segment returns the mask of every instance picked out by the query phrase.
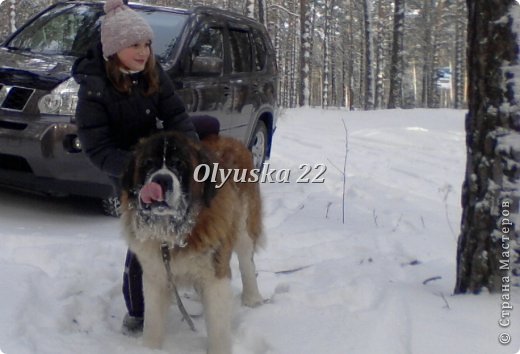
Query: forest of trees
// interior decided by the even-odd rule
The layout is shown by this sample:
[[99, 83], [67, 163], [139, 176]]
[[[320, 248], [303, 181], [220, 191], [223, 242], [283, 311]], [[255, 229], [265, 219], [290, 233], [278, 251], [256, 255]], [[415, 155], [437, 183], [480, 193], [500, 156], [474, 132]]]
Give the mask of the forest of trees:
[[[465, 105], [465, 73], [466, 11], [465, 0], [216, 0], [146, 0], [147, 3], [180, 7], [188, 7], [198, 5], [213, 5], [249, 15], [264, 23], [268, 29], [277, 52], [280, 73], [279, 92], [280, 105], [284, 107], [295, 107], [305, 105], [321, 107], [346, 107], [350, 109], [362, 109], [430, 107], [451, 107], [460, 108]], [[4, 38], [15, 28], [40, 9], [56, 1], [44, 0], [5, 0], [0, 6], [0, 37]], [[450, 71], [452, 84], [439, 85], [439, 73]], [[11, 9], [15, 5], [14, 17]]]

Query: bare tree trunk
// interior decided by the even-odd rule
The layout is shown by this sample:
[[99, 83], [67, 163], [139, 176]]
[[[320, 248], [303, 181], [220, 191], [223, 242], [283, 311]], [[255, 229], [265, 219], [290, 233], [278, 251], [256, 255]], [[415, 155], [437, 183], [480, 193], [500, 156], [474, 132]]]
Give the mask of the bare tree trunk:
[[433, 51], [432, 36], [432, 26], [433, 0], [424, 0], [422, 11], [422, 18], [424, 26], [423, 49], [422, 72], [422, 81], [421, 106], [424, 107], [429, 107], [431, 92], [431, 74], [433, 70], [433, 66], [432, 55]]
[[390, 109], [402, 107], [402, 101], [403, 93], [402, 89], [403, 67], [403, 46], [405, 9], [405, 0], [395, 0], [394, 15], [394, 22], [392, 52], [392, 58], [390, 74], [390, 89], [388, 105]]
[[266, 4], [265, 0], [257, 0], [258, 10], [258, 21], [264, 25], [265, 26], [267, 25], [266, 18]]
[[11, 33], [14, 33], [16, 30], [16, 0], [11, 0], [10, 5], [10, 29]]
[[[337, 25], [337, 19], [330, 16], [329, 33], [330, 68], [330, 85], [331, 99], [329, 105], [336, 106], [336, 107], [340, 106], [338, 102], [337, 81], [338, 83], [337, 70], [337, 53], [338, 47], [337, 38], [336, 34], [338, 30]], [[333, 11], [335, 4], [334, 0], [331, 3], [331, 11]]]
[[431, 25], [433, 30], [431, 34], [431, 53], [428, 54], [431, 58], [431, 66], [429, 74], [430, 75], [427, 104], [429, 108], [440, 108], [440, 90], [438, 86], [438, 71], [440, 64], [440, 52], [441, 40], [440, 35], [444, 25], [442, 16], [446, 0], [432, 1], [432, 11], [434, 11]]
[[[297, 78], [297, 64], [299, 55], [298, 54], [298, 47], [297, 43], [299, 44], [296, 37], [294, 35], [291, 40], [291, 53], [290, 58], [291, 56], [290, 73], [290, 107], [293, 108], [297, 106], [298, 93], [296, 88]], [[292, 26], [296, 27], [297, 23], [294, 21]]]
[[323, 94], [322, 99], [322, 107], [325, 108], [329, 106], [330, 78], [330, 29], [331, 25], [330, 20], [331, 16], [330, 15], [332, 3], [332, 0], [325, 0], [325, 17], [324, 31], [323, 52], [323, 79], [322, 90]]
[[382, 108], [384, 104], [384, 99], [385, 91], [384, 87], [385, 67], [385, 56], [384, 58], [385, 40], [384, 22], [383, 18], [384, 16], [383, 5], [383, 0], [378, 0], [377, 5], [378, 18], [377, 25], [377, 34], [376, 47], [375, 49], [376, 53], [375, 57], [376, 59], [375, 82], [375, 101], [374, 105], [376, 109]]
[[516, 76], [519, 70], [518, 47], [515, 34], [511, 32], [512, 19], [508, 14], [511, 7], [516, 5], [514, 0], [468, 0], [468, 27], [469, 111], [466, 117], [467, 160], [466, 173], [462, 194], [463, 212], [457, 254], [457, 280], [454, 293], [479, 293], [484, 287], [493, 292], [508, 292], [512, 282], [511, 275], [518, 275], [518, 252], [519, 228], [511, 220], [519, 220], [520, 176], [520, 148], [517, 143], [520, 139], [520, 110], [514, 96], [520, 89], [515, 83], [520, 81]]
[[457, 0], [455, 7], [457, 15], [456, 22], [456, 33], [455, 62], [453, 79], [454, 99], [454, 108], [459, 109], [463, 108], [464, 102], [464, 91], [465, 85], [464, 81], [465, 63], [464, 57], [465, 53], [465, 42], [466, 38], [464, 28], [466, 22], [465, 19], [466, 8], [464, 0]]
[[299, 106], [310, 106], [310, 78], [311, 56], [311, 27], [312, 23], [311, 16], [311, 9], [309, 4], [309, 0], [300, 0], [300, 29], [301, 33], [300, 42], [300, 76], [299, 99]]
[[[345, 80], [345, 86], [346, 104], [350, 111], [354, 109], [354, 85], [355, 80], [354, 75], [354, 55], [348, 55], [347, 60], [347, 67], [346, 72], [348, 73], [348, 77]], [[348, 22], [347, 31], [347, 35], [344, 41], [346, 44], [348, 39], [348, 47], [345, 43], [345, 49], [347, 53], [352, 53], [354, 45], [353, 25], [352, 16], [353, 10], [353, 6], [352, 1], [349, 1], [349, 6], [347, 12], [347, 18]]]
[[253, 0], [244, 0], [243, 7], [243, 14], [248, 17], [254, 18], [254, 4]]
[[373, 43], [372, 34], [372, 26], [370, 5], [369, 0], [363, 0], [364, 12], [365, 36], [365, 67], [364, 106], [364, 110], [372, 110], [374, 107], [373, 76], [373, 54], [372, 47]]

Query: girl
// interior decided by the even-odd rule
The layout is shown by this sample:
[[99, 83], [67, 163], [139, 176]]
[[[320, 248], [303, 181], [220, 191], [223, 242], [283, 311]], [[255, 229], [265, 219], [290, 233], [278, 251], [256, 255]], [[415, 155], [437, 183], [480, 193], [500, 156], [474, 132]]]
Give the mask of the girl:
[[[79, 137], [86, 155], [95, 166], [108, 175], [114, 185], [117, 194], [119, 190], [119, 180], [122, 175], [131, 155], [132, 147], [142, 138], [162, 129], [179, 131], [194, 139], [198, 139], [197, 132], [180, 99], [175, 93], [171, 81], [155, 60], [151, 46], [153, 31], [147, 22], [137, 13], [123, 4], [122, 0], [109, 0], [104, 4], [105, 15], [102, 20], [101, 29], [101, 42], [84, 57], [78, 59], [72, 68], [73, 76], [80, 85], [76, 115]], [[135, 333], [141, 331], [143, 324], [144, 304], [142, 292], [142, 271], [139, 263], [133, 253], [127, 252], [123, 285], [123, 292], [128, 311], [123, 322], [123, 333]], [[218, 133], [218, 121], [209, 117], [199, 119], [206, 133]]]

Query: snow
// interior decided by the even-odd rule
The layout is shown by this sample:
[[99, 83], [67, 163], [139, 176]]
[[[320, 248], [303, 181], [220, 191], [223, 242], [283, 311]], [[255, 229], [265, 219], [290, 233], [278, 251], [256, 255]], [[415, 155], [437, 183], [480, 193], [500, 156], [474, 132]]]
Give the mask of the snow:
[[[503, 300], [499, 294], [452, 295], [455, 281], [457, 239], [461, 214], [460, 199], [465, 163], [464, 111], [423, 109], [356, 112], [303, 108], [287, 110], [279, 120], [269, 168], [277, 170], [290, 169], [289, 182], [269, 179], [262, 184], [267, 244], [256, 256], [259, 286], [262, 293], [270, 302], [254, 309], [240, 307], [240, 286], [237, 261], [233, 258], [233, 337], [235, 354], [407, 354], [513, 354], [520, 349], [520, 288], [511, 287], [511, 325], [502, 329], [499, 325]], [[53, 199], [0, 190], [0, 235], [2, 242], [0, 250], [0, 351], [6, 354], [205, 353], [206, 335], [202, 316], [193, 319], [198, 332], [191, 332], [174, 305], [169, 316], [169, 336], [162, 350], [145, 350], [138, 338], [126, 337], [119, 332], [125, 310], [121, 289], [125, 246], [117, 219], [101, 216], [93, 203], [78, 199]], [[343, 215], [343, 166], [347, 149], [345, 210]], [[192, 298], [185, 303], [191, 313], [200, 313], [200, 304]], [[499, 345], [498, 337], [502, 332], [512, 336], [510, 345]], [[309, 184], [295, 182], [308, 169]], [[193, 290], [184, 289], [180, 296], [193, 295]], [[325, 173], [319, 177], [320, 165], [326, 167]], [[346, 135], [342, 119], [348, 130]]]

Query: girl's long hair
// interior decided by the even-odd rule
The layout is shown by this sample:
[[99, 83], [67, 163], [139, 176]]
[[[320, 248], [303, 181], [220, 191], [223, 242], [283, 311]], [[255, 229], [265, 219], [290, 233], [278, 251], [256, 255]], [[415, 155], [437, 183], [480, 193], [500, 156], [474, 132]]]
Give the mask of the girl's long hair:
[[[111, 55], [105, 63], [105, 68], [109, 79], [117, 90], [122, 93], [131, 94], [132, 84], [131, 79], [129, 75], [122, 72], [123, 65], [118, 57], [116, 52], [116, 54]], [[150, 55], [145, 65], [143, 72], [144, 77], [146, 81], [145, 90], [143, 93], [145, 96], [149, 96], [159, 91], [159, 85], [160, 87], [158, 71], [157, 72], [156, 63], [152, 48], [150, 46]]]

